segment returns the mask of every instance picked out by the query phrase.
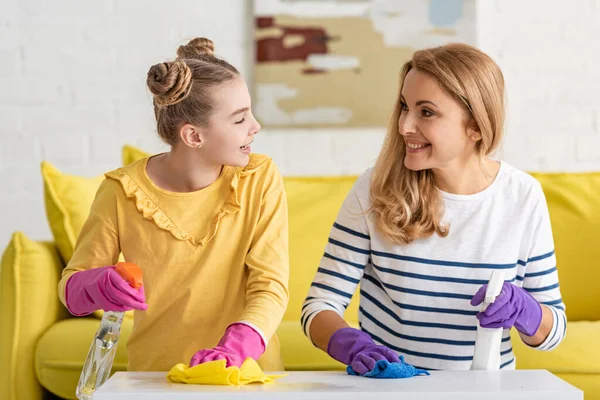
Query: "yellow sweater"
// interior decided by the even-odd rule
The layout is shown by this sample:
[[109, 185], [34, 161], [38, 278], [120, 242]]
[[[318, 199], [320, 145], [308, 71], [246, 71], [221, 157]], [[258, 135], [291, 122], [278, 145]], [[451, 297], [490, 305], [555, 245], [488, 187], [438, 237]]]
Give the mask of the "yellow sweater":
[[246, 168], [224, 167], [218, 179], [205, 189], [190, 193], [175, 193], [161, 189], [150, 180], [146, 172], [147, 158], [108, 173], [99, 190], [77, 241], [72, 259], [64, 270], [59, 286], [59, 297], [65, 305], [65, 285], [71, 275], [85, 269], [116, 264], [121, 251], [126, 261], [135, 263], [143, 269], [147, 311], [134, 311], [134, 328], [127, 344], [129, 363], [128, 369], [132, 371], [168, 371], [178, 363], [187, 363], [196, 351], [215, 346], [230, 323], [243, 320], [257, 327], [269, 342], [266, 352], [258, 361], [263, 370], [283, 370], [276, 333], [289, 299], [288, 284], [289, 274], [287, 205], [282, 179], [271, 159], [261, 155], [252, 155]]

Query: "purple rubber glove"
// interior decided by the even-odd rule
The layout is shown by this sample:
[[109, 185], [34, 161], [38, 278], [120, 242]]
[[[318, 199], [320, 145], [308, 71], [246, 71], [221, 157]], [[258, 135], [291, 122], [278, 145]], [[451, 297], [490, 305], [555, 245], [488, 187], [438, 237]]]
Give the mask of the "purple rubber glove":
[[80, 316], [87, 315], [98, 310], [111, 311], [146, 310], [147, 308], [143, 286], [138, 289], [131, 287], [129, 283], [117, 273], [114, 266], [107, 266], [77, 272], [70, 277], [66, 285], [65, 294], [67, 307], [71, 313], [76, 316]]
[[190, 362], [190, 367], [207, 362], [218, 360], [226, 360], [226, 367], [234, 366], [241, 367], [246, 358], [251, 358], [257, 361], [265, 350], [265, 344], [261, 335], [248, 325], [241, 323], [235, 323], [230, 325], [216, 347], [199, 351], [195, 353]]
[[[476, 314], [481, 326], [487, 328], [510, 328], [514, 326], [518, 331], [528, 336], [533, 336], [537, 331], [541, 323], [542, 317], [542, 309], [540, 304], [525, 290], [511, 283], [504, 282], [503, 287], [500, 294], [493, 303], [488, 306], [485, 312]], [[481, 287], [471, 300], [471, 305], [478, 306], [483, 302], [487, 288], [487, 284]]]
[[373, 369], [378, 360], [386, 360], [389, 362], [400, 362], [399, 356], [392, 350], [382, 345], [377, 345], [369, 335], [361, 330], [349, 327], [337, 330], [332, 336], [328, 344], [327, 352], [331, 357], [344, 364], [351, 367], [355, 372], [361, 375], [365, 374]]

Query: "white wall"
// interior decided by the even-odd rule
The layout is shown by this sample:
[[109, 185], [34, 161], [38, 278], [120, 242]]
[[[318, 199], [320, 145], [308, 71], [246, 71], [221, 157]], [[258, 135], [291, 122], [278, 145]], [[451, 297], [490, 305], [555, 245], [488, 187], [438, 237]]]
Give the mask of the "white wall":
[[[162, 147], [154, 132], [150, 100], [145, 88], [145, 75], [151, 64], [173, 57], [177, 46], [196, 36], [207, 36], [215, 41], [218, 53], [238, 67], [251, 83], [252, 49], [250, 2], [243, 0], [172, 0], [166, 3], [154, 0], [0, 0], [0, 248], [4, 247], [13, 231], [21, 230], [34, 239], [47, 239], [51, 237], [46, 221], [39, 165], [42, 160], [49, 160], [65, 172], [87, 176], [97, 175], [120, 164], [120, 145], [127, 143], [158, 152]], [[518, 167], [528, 170], [600, 170], [600, 72], [600, 0], [479, 0], [479, 43], [502, 67], [506, 77], [509, 102], [507, 135], [504, 148], [504, 158]], [[257, 139], [255, 151], [271, 154], [285, 175], [346, 174], [359, 173], [372, 164], [381, 143], [383, 132], [377, 130], [268, 132], [264, 129]]]

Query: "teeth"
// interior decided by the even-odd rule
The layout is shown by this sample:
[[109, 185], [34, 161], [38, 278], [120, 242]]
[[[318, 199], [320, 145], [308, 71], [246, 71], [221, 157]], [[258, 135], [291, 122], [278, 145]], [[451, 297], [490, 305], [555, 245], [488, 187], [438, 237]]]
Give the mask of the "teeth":
[[420, 144], [406, 143], [407, 147], [411, 148], [412, 149], [419, 149], [424, 148], [429, 144]]

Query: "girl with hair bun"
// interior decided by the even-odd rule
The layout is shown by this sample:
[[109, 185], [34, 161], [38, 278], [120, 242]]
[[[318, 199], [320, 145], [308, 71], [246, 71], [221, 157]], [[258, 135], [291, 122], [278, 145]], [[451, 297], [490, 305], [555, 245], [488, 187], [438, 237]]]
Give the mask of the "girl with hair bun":
[[[251, 99], [245, 82], [233, 66], [214, 55], [214, 44], [206, 38], [197, 38], [178, 48], [176, 60], [153, 65], [147, 73], [147, 86], [152, 94], [158, 134], [170, 147], [170, 151], [149, 157], [110, 172], [106, 173], [76, 244], [73, 256], [64, 271], [59, 286], [59, 297], [72, 314], [83, 317], [97, 310], [114, 311], [135, 310], [133, 331], [127, 344], [129, 371], [166, 371], [178, 363], [198, 364], [223, 358], [229, 366], [240, 366], [247, 357], [257, 360], [264, 370], [283, 370], [278, 340], [275, 334], [288, 303], [288, 227], [286, 198], [282, 179], [273, 161], [268, 157], [251, 153], [251, 145], [260, 128], [251, 111]], [[120, 254], [143, 269], [144, 284], [139, 290], [130, 287], [114, 270]]]

